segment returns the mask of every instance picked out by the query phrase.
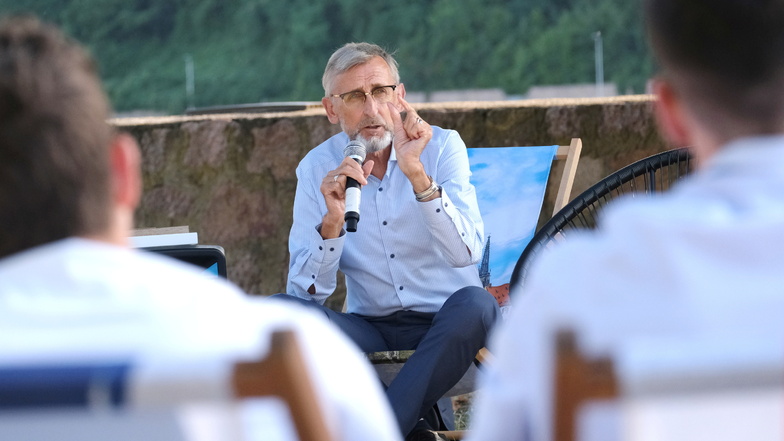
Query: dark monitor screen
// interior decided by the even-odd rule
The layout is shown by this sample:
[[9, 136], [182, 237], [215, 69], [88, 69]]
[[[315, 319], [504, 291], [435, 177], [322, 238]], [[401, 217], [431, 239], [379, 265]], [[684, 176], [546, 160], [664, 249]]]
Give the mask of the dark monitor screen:
[[166, 255], [197, 266], [212, 274], [225, 278], [227, 278], [227, 268], [225, 254], [222, 247], [214, 245], [178, 245], [174, 246], [146, 247], [141, 249]]

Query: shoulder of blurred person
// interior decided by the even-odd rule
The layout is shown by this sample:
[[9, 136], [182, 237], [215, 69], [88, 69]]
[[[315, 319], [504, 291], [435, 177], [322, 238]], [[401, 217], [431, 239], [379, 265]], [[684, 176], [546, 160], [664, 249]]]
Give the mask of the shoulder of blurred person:
[[369, 438], [399, 440], [396, 423], [376, 376], [357, 347], [322, 317], [299, 305], [244, 294], [232, 284], [218, 277], [207, 275], [200, 269], [163, 256], [85, 239], [71, 238], [33, 248], [0, 260], [0, 305], [0, 348], [6, 361], [45, 357], [52, 359], [124, 357], [140, 361], [179, 358], [189, 359], [256, 360], [265, 353], [270, 335], [276, 330], [293, 329], [299, 337], [308, 368], [330, 425], [341, 434], [340, 439], [360, 441]]

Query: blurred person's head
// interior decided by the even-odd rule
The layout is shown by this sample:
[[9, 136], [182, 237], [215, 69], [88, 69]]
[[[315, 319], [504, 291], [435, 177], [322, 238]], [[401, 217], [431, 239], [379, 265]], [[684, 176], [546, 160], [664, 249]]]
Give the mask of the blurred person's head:
[[[671, 141], [683, 145], [693, 145], [698, 152], [709, 155], [713, 149], [733, 139], [744, 136], [763, 135], [784, 132], [784, 0], [644, 0], [649, 40], [662, 69], [661, 78], [655, 85], [660, 104], [660, 120], [664, 133]], [[677, 122], [685, 123], [690, 127], [681, 127]]]
[[31, 17], [9, 17], [0, 20], [0, 227], [0, 257], [66, 237], [78, 236], [113, 242], [124, 243], [140, 193], [138, 148], [131, 137], [114, 133], [108, 122], [110, 107], [100, 82], [94, 62], [84, 50], [54, 27]]

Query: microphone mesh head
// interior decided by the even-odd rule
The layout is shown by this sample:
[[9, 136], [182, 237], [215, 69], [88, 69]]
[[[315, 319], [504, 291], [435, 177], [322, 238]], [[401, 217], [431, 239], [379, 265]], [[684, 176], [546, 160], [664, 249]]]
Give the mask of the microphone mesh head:
[[353, 140], [345, 147], [343, 152], [345, 157], [359, 158], [359, 162], [364, 162], [366, 155], [366, 148], [363, 142], [357, 140]]

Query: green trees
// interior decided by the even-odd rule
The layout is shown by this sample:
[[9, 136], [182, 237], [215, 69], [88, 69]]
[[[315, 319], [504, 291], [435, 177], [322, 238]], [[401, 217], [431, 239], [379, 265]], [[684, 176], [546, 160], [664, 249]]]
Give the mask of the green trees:
[[118, 111], [145, 110], [180, 113], [186, 108], [185, 57], [192, 59], [195, 73], [195, 106], [204, 106], [274, 101], [319, 100], [323, 94], [320, 81], [327, 58], [332, 51], [347, 41], [372, 41], [394, 51], [401, 65], [401, 75], [409, 91], [500, 87], [510, 94], [523, 94], [533, 85], [594, 82], [594, 32], [601, 31], [603, 37], [605, 81], [616, 83], [621, 91], [641, 92], [654, 67], [645, 44], [637, 0], [422, 0], [415, 2], [370, 2], [361, 0], [0, 0], [1, 13], [28, 11], [56, 24], [89, 47], [98, 60], [107, 89]]

